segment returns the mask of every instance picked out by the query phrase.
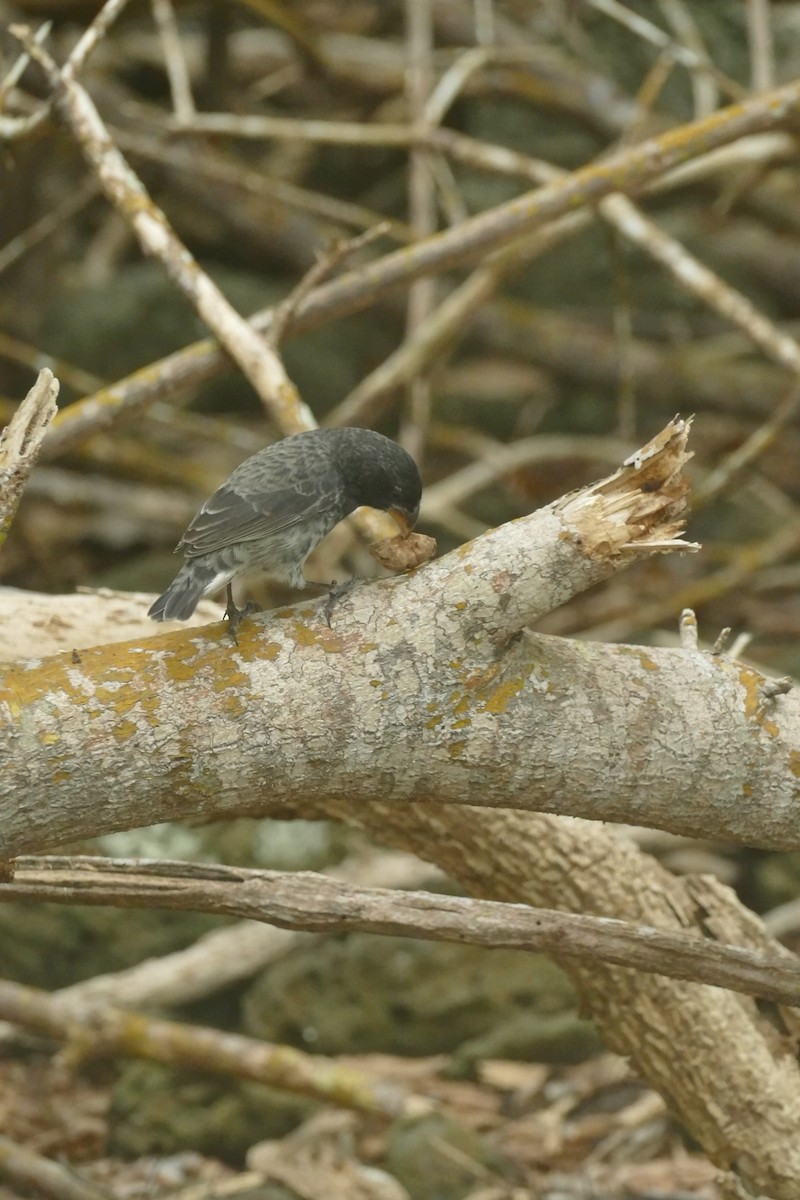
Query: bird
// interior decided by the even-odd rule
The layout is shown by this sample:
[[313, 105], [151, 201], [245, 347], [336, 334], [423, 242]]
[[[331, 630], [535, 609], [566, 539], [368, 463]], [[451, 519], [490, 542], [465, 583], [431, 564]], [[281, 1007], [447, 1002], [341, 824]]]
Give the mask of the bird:
[[[403, 533], [409, 533], [417, 522], [422, 488], [419, 471], [412, 457], [398, 443], [375, 431], [357, 426], [332, 429], [315, 429], [291, 435], [260, 450], [242, 462], [198, 510], [175, 549], [187, 559], [168, 588], [151, 606], [147, 615], [157, 621], [189, 619], [202, 597], [226, 585], [229, 631], [236, 642], [236, 624], [256, 606], [235, 607], [230, 581], [241, 572], [257, 567], [298, 589], [308, 585], [303, 568], [308, 555], [340, 521], [362, 505], [389, 512]], [[343, 586], [332, 583], [325, 612], [327, 621]]]

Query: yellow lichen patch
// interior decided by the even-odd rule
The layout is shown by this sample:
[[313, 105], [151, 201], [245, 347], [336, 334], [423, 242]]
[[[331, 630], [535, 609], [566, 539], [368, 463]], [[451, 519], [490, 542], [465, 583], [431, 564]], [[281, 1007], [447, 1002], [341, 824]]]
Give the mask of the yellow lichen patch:
[[507, 681], [499, 685], [488, 697], [483, 704], [483, 710], [498, 715], [505, 711], [509, 703], [523, 689], [523, 680], [517, 679]]
[[800, 752], [794, 750], [790, 752], [789, 767], [792, 774], [796, 777], [800, 777]]
[[469, 708], [469, 698], [463, 694], [455, 693], [453, 695], [460, 695], [460, 698], [453, 704], [452, 708], [453, 714], [464, 714]]
[[467, 744], [465, 740], [456, 740], [458, 741], [451, 742], [448, 747], [448, 752], [451, 757], [458, 757], [463, 751]]
[[442, 722], [443, 718], [441, 714], [437, 714], [428, 720], [425, 724], [425, 729], [431, 730], [437, 727]]
[[40, 743], [44, 746], [50, 746], [59, 743], [61, 739], [59, 734], [56, 732], [42, 732], [39, 736]]
[[257, 657], [262, 660], [269, 661], [275, 661], [281, 652], [281, 644], [277, 642], [259, 643]]
[[0, 672], [0, 704], [5, 704], [11, 716], [18, 717], [30, 705], [59, 693], [65, 693], [72, 698], [78, 694], [79, 688], [73, 681], [71, 653], [66, 653], [45, 661], [40, 665], [10, 663]]
[[764, 676], [748, 667], [739, 667], [739, 680], [745, 691], [744, 713], [748, 720], [754, 721], [769, 737], [777, 737], [779, 732], [777, 724], [773, 718], [768, 716], [769, 707], [763, 696], [761, 688], [766, 681]]
[[126, 741], [136, 733], [137, 727], [135, 723], [129, 720], [124, 720], [113, 727], [112, 732], [113, 737], [119, 742]]
[[461, 612], [467, 608], [467, 601], [457, 601], [454, 607], [457, 611]]
[[[321, 624], [309, 625], [298, 620], [293, 622], [287, 630], [287, 634], [298, 646], [305, 647], [316, 646], [324, 652], [330, 654], [338, 654], [343, 652], [346, 644], [357, 645], [357, 635], [351, 635], [347, 640]], [[376, 648], [375, 644], [371, 644], [369, 648]]]
[[71, 776], [70, 772], [63, 770], [58, 770], [52, 775], [51, 780], [52, 784], [55, 785], [71, 780]]
[[660, 671], [659, 665], [655, 662], [647, 655], [644, 652], [640, 651], [638, 657], [641, 667], [647, 671]]
[[209, 673], [211, 688], [217, 695], [230, 689], [241, 690], [249, 690], [249, 677], [239, 666], [234, 656], [230, 655], [220, 660], [215, 659]]
[[452, 723], [450, 728], [454, 730], [470, 727], [472, 723], [472, 718], [466, 717]]

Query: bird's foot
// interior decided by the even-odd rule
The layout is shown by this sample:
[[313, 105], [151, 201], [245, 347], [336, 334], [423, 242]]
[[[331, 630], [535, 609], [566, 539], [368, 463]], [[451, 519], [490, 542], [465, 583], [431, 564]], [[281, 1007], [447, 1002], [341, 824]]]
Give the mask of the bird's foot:
[[244, 605], [241, 609], [237, 608], [233, 600], [231, 585], [227, 584], [227, 604], [222, 618], [228, 620], [228, 632], [234, 644], [238, 646], [238, 639], [236, 630], [241, 621], [247, 616], [255, 612], [261, 611], [260, 606], [251, 601]]
[[337, 583], [335, 580], [331, 582], [323, 611], [327, 625], [331, 629], [331, 618], [334, 608], [342, 598], [346, 595], [361, 581], [355, 576], [341, 583]]

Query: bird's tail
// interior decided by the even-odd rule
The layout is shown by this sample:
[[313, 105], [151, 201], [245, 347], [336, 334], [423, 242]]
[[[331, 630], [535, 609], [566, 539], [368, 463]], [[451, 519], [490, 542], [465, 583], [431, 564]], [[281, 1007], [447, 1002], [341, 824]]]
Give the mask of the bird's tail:
[[[174, 580], [163, 594], [156, 600], [148, 611], [148, 615], [156, 621], [175, 620], [186, 620], [192, 615], [200, 599], [206, 592], [214, 589], [215, 582], [220, 576], [219, 568], [198, 560], [189, 560], [183, 566]], [[220, 580], [220, 585], [226, 582], [224, 575]]]

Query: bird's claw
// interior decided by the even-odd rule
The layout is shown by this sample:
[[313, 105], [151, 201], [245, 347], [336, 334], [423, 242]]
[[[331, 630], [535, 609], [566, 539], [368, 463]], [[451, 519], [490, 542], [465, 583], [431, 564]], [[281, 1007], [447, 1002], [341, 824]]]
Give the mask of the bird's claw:
[[323, 611], [326, 622], [329, 628], [331, 628], [331, 617], [335, 606], [345, 595], [351, 591], [358, 581], [356, 576], [339, 584], [335, 580], [331, 582]]
[[237, 608], [233, 600], [231, 588], [228, 584], [226, 607], [222, 618], [228, 620], [228, 632], [234, 644], [238, 646], [237, 627], [244, 618], [252, 613], [261, 611], [260, 606], [251, 601], [244, 605], [241, 609]]

